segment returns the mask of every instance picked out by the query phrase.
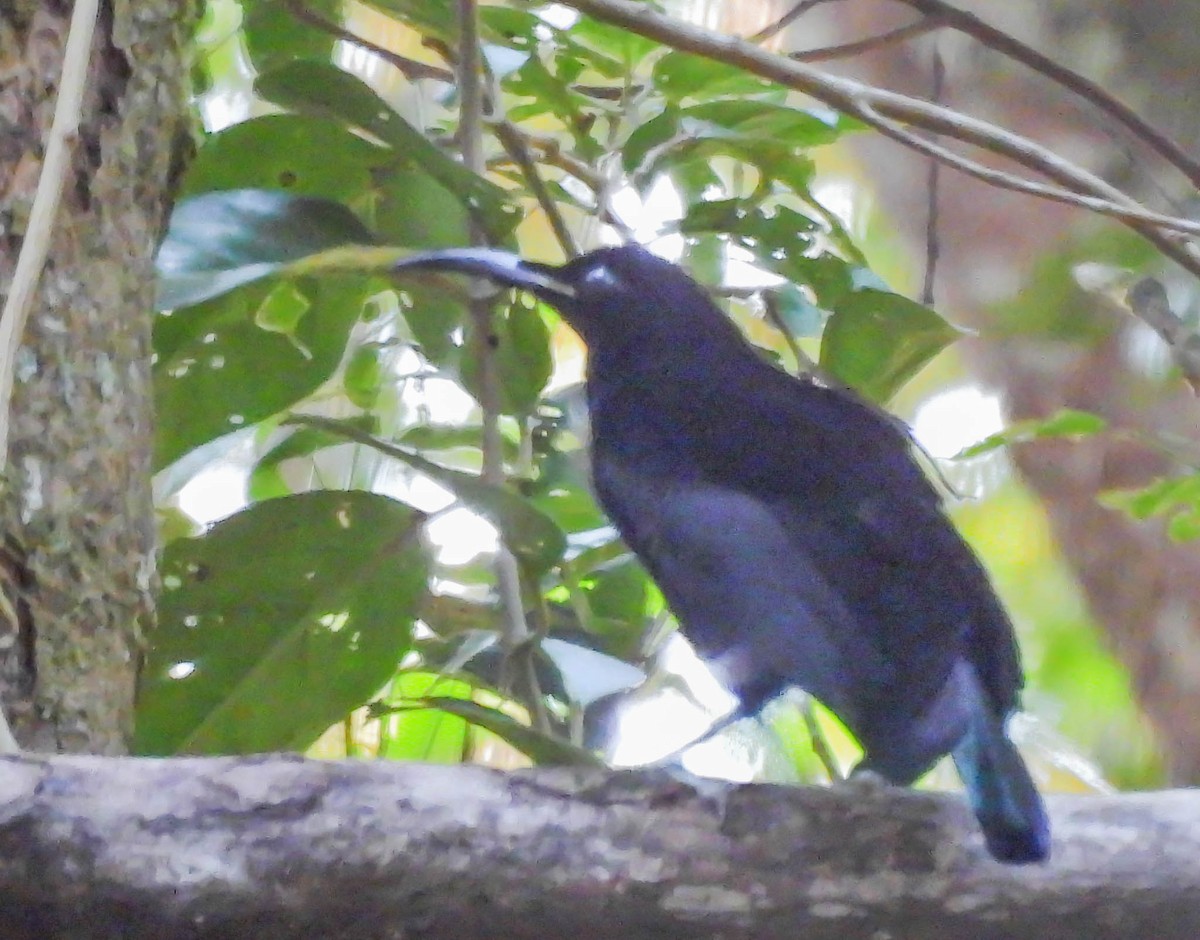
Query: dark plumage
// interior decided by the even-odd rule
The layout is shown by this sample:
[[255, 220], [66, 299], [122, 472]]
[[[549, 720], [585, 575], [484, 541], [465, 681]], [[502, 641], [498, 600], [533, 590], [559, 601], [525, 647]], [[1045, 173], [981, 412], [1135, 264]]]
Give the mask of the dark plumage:
[[765, 362], [701, 289], [677, 267], [631, 245], [594, 251], [558, 268], [523, 261], [509, 253], [480, 249], [447, 250], [409, 257], [397, 267], [459, 271], [529, 290], [558, 309], [589, 346], [588, 385], [595, 487], [600, 503], [658, 583], [690, 641], [752, 714], [789, 684], [808, 690], [845, 721], [865, 749], [864, 765], [895, 784], [909, 785], [944, 754], [952, 752], [993, 856], [1008, 863], [1043, 860], [1049, 852], [1048, 824], [1040, 798], [1004, 727], [1017, 705], [1022, 678], [1012, 627], [976, 558], [941, 511], [939, 497], [912, 458], [906, 434], [851, 392], [790, 376]]

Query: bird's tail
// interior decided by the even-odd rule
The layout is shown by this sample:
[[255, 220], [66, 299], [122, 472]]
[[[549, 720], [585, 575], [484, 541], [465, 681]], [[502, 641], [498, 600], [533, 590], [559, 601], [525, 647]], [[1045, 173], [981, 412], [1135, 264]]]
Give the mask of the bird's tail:
[[1048, 857], [1050, 846], [1049, 824], [1043, 802], [1017, 749], [1005, 734], [1003, 720], [978, 702], [966, 734], [952, 755], [973, 810], [980, 823], [989, 852], [999, 861], [1010, 863], [1026, 863], [1043, 861]]

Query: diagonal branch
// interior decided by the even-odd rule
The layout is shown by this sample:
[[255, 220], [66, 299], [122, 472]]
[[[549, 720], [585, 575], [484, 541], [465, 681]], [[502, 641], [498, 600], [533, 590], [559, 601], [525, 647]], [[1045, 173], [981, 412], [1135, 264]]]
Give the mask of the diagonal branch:
[[[563, 0], [563, 4], [597, 19], [650, 38], [672, 48], [726, 63], [806, 94], [895, 138], [896, 122], [970, 144], [1041, 174], [1064, 188], [1067, 198], [1086, 209], [1115, 216], [1191, 273], [1200, 278], [1200, 258], [1190, 246], [1181, 244], [1173, 232], [1192, 230], [1192, 221], [1170, 217], [1170, 226], [1154, 218], [1141, 204], [1109, 183], [1036, 142], [979, 119], [922, 100], [825, 73], [806, 64], [764, 50], [749, 42], [683, 23], [632, 0]], [[951, 161], [943, 147], [931, 150], [924, 140], [919, 150], [961, 171], [959, 161]], [[907, 146], [917, 146], [909, 139], [903, 140]], [[1048, 198], [1048, 193], [1030, 193]]]
[[1014, 37], [988, 24], [969, 12], [960, 10], [941, 0], [896, 0], [944, 26], [954, 29], [1015, 60], [1066, 88], [1116, 120], [1186, 176], [1196, 187], [1200, 188], [1200, 164], [1177, 144], [1148, 123], [1132, 109], [1080, 74], [1065, 67], [1023, 43]]
[[842, 44], [788, 53], [789, 58], [803, 62], [817, 62], [859, 56], [889, 45], [894, 45], [939, 29], [946, 24], [933, 17], [927, 17], [915, 23], [909, 24], [872, 37]]

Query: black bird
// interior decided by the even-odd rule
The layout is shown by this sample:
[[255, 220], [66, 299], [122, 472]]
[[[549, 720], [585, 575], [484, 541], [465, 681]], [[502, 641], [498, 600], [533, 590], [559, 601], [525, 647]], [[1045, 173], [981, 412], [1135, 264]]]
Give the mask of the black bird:
[[790, 684], [805, 689], [838, 715], [865, 749], [863, 765], [896, 785], [909, 785], [945, 754], [952, 753], [993, 857], [1011, 863], [1041, 861], [1049, 855], [1049, 826], [1040, 796], [1004, 727], [1024, 684], [1013, 629], [981, 565], [942, 512], [939, 496], [913, 459], [907, 434], [851, 391], [791, 376], [767, 363], [683, 270], [635, 246], [599, 249], [556, 268], [492, 249], [451, 249], [408, 256], [395, 267], [460, 272], [529, 291], [558, 309], [587, 345], [593, 476], [599, 502], [661, 588], [688, 639], [751, 714]]

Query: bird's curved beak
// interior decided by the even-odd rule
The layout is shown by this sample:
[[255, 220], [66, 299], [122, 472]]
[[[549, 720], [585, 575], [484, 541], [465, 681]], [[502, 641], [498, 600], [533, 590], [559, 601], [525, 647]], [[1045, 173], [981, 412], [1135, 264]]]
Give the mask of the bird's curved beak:
[[517, 255], [503, 250], [487, 248], [454, 248], [415, 253], [393, 264], [393, 272], [425, 270], [449, 272], [484, 278], [508, 286], [528, 291], [550, 303], [569, 301], [575, 297], [575, 290], [571, 285], [556, 277], [554, 267], [525, 261]]

